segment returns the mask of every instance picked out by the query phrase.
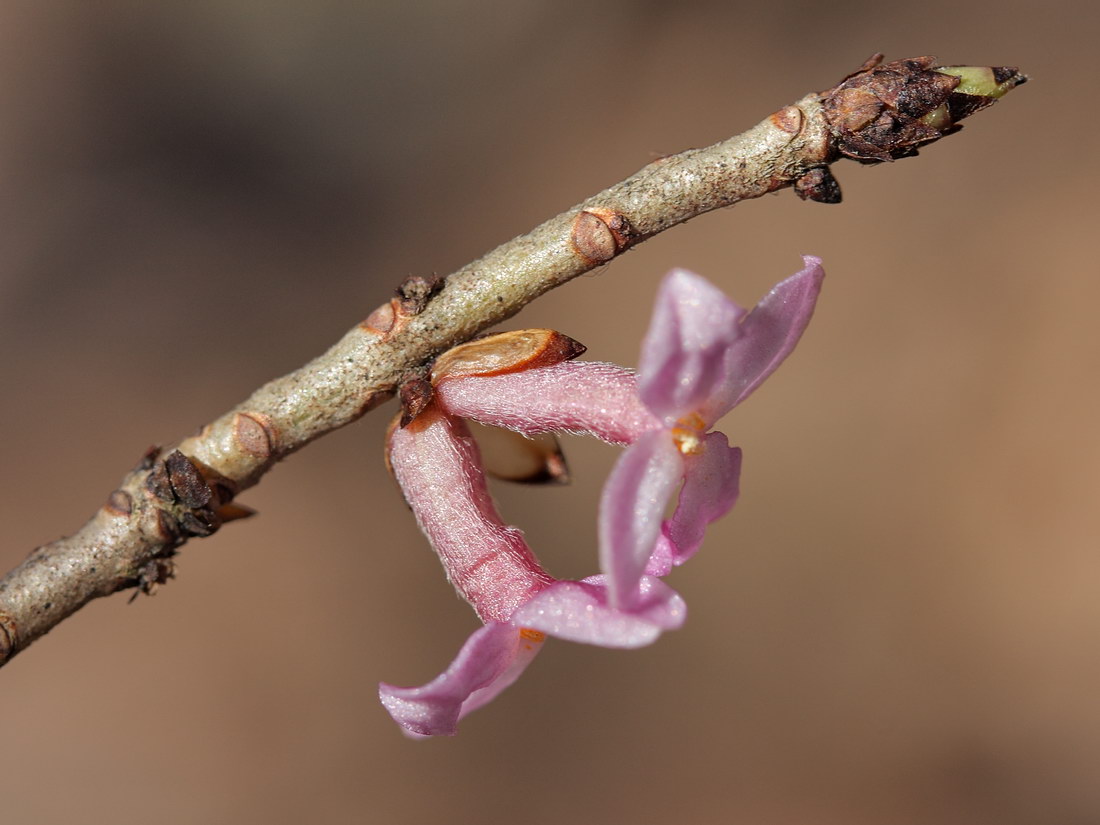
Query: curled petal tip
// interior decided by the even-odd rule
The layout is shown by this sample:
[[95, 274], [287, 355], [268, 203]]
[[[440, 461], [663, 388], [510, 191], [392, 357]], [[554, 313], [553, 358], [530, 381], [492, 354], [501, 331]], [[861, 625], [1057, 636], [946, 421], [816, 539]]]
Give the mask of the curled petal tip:
[[415, 738], [455, 734], [459, 720], [469, 713], [486, 704], [515, 681], [541, 648], [542, 635], [522, 630], [508, 623], [491, 622], [472, 634], [446, 671], [427, 684], [420, 687], [407, 688], [381, 683], [378, 689], [381, 703], [408, 736]]
[[695, 410], [711, 395], [722, 378], [724, 355], [740, 335], [739, 322], [745, 312], [707, 280], [687, 270], [677, 269], [667, 274], [659, 289], [652, 318], [643, 343], [638, 376], [639, 394], [643, 402], [658, 417], [674, 420]]
[[822, 260], [819, 256], [802, 254], [803, 265], [803, 269], [801, 273], [806, 273], [819, 280], [823, 279], [825, 274]]

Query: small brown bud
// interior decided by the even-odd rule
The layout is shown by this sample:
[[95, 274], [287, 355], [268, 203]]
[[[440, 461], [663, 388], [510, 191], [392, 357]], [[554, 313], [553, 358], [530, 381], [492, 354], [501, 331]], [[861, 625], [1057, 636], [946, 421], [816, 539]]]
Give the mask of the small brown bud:
[[132, 512], [132, 497], [127, 491], [119, 489], [112, 492], [109, 496], [104, 508], [109, 514], [119, 517], [128, 517]]
[[412, 276], [406, 279], [396, 290], [396, 296], [398, 303], [397, 309], [402, 315], [413, 316], [422, 312], [434, 295], [442, 289], [445, 283], [444, 278], [434, 275], [429, 277], [419, 276]]
[[395, 320], [394, 301], [388, 302], [375, 309], [360, 325], [365, 331], [384, 336], [394, 328]]
[[174, 562], [169, 558], [155, 558], [143, 565], [138, 572], [135, 584], [138, 589], [131, 598], [130, 603], [141, 593], [148, 595], [154, 595], [160, 585], [166, 583], [169, 579], [174, 578]]
[[527, 437], [509, 430], [481, 425], [473, 421], [467, 421], [479, 445], [487, 473], [498, 479], [527, 484], [568, 484], [570, 479], [566, 460], [557, 437], [551, 433], [540, 434], [533, 437]]
[[839, 184], [828, 167], [818, 167], [808, 171], [794, 182], [794, 190], [800, 198], [828, 204], [841, 203], [842, 195]]
[[626, 215], [604, 208], [592, 208], [580, 212], [574, 221], [570, 237], [570, 241], [575, 251], [591, 266], [596, 266], [607, 262], [640, 239], [640, 234], [634, 229]]
[[417, 377], [403, 382], [399, 388], [399, 392], [402, 409], [402, 413], [400, 421], [400, 427], [404, 428], [416, 418], [430, 404], [434, 392], [432, 384], [426, 377]]
[[487, 376], [503, 374], [555, 364], [578, 357], [587, 349], [583, 345], [562, 333], [547, 329], [532, 329], [500, 333], [462, 344], [440, 355], [434, 363], [431, 374], [433, 382], [453, 377]]
[[194, 462], [178, 450], [174, 450], [165, 460], [165, 464], [169, 481], [176, 498], [185, 506], [192, 509], [202, 507], [211, 500], [212, 492], [205, 479]]
[[581, 211], [574, 222], [570, 239], [575, 250], [588, 264], [593, 266], [605, 263], [613, 258], [617, 249], [613, 235], [607, 225], [591, 212]]
[[798, 133], [802, 127], [803, 119], [802, 111], [797, 106], [789, 105], [771, 115], [770, 120], [776, 127], [790, 134], [794, 135]]
[[257, 458], [266, 459], [270, 457], [274, 451], [274, 442], [273, 431], [269, 417], [260, 413], [242, 412], [235, 414], [233, 428], [233, 437], [239, 447], [244, 451]]

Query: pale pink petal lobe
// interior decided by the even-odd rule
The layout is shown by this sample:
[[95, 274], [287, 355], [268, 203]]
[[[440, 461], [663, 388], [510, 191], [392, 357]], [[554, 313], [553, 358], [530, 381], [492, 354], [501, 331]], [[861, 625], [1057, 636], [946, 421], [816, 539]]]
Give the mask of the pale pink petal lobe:
[[512, 683], [537, 653], [542, 644], [537, 635], [523, 632], [512, 624], [495, 622], [483, 627], [471, 635], [447, 670], [431, 682], [421, 687], [404, 688], [382, 683], [379, 689], [381, 702], [394, 719], [412, 736], [454, 735], [459, 720], [468, 713], [484, 705]]
[[613, 468], [603, 489], [599, 519], [599, 547], [601, 571], [607, 575], [611, 602], [616, 607], [629, 610], [633, 608], [637, 595], [637, 586], [658, 539], [665, 508], [682, 476], [683, 462], [681, 454], [668, 431], [656, 430], [644, 434], [623, 453]]
[[740, 448], [729, 446], [726, 436], [719, 432], [711, 432], [702, 439], [703, 448], [699, 453], [684, 456], [684, 482], [674, 514], [665, 526], [664, 532], [672, 546], [672, 563], [681, 564], [693, 555], [702, 543], [706, 526], [727, 513], [735, 503], [739, 493], [739, 482], [742, 454]]
[[639, 368], [639, 395], [653, 413], [668, 423], [693, 412], [716, 391], [716, 386], [723, 378], [725, 353], [739, 336], [738, 321], [745, 312], [706, 280], [685, 270], [673, 270], [662, 282], [656, 300], [653, 317], [643, 342]]
[[732, 345], [725, 356], [724, 379], [699, 412], [710, 426], [748, 396], [779, 366], [795, 347], [813, 314], [824, 276], [820, 258], [803, 255], [804, 269], [776, 285], [757, 305], [741, 324], [742, 335]]
[[686, 606], [678, 594], [658, 579], [644, 575], [639, 581], [637, 602], [629, 612], [611, 607], [604, 576], [594, 576], [579, 582], [567, 581], [559, 582], [542, 591], [516, 612], [514, 622], [564, 640], [615, 648], [634, 648], [652, 643], [663, 631], [678, 629], [686, 619]]

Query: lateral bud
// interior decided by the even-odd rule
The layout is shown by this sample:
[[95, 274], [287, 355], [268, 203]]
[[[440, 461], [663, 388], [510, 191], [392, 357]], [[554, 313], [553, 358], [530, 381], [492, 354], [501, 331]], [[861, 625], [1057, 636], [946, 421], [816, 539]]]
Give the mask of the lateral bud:
[[841, 203], [842, 195], [839, 183], [832, 174], [827, 166], [812, 168], [794, 182], [794, 191], [801, 199], [830, 204]]
[[431, 380], [433, 384], [448, 378], [499, 375], [547, 366], [576, 358], [585, 352], [586, 347], [570, 337], [551, 329], [528, 329], [495, 334], [456, 346], [438, 357], [431, 370]]
[[421, 313], [433, 296], [444, 287], [444, 278], [434, 275], [432, 276], [410, 276], [396, 290], [397, 309], [400, 314], [407, 316], [412, 316]]
[[399, 425], [402, 429], [407, 426], [421, 414], [431, 402], [434, 393], [432, 383], [425, 377], [415, 377], [402, 383], [399, 388], [399, 394], [402, 411]]
[[483, 425], [470, 419], [467, 424], [479, 445], [485, 470], [489, 475], [501, 480], [532, 485], [564, 485], [570, 482], [568, 466], [558, 438], [554, 433], [542, 433], [529, 437], [510, 430]]

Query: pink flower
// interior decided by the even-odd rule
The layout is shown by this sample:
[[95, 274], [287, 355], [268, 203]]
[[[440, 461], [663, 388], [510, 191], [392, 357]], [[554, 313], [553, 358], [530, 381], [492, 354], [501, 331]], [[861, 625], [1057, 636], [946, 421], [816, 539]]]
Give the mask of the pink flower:
[[[530, 434], [551, 431], [582, 432], [612, 443], [630, 445], [612, 471], [602, 494], [599, 529], [601, 569], [607, 577], [610, 604], [623, 609], [634, 605], [643, 573], [662, 575], [694, 554], [700, 545], [706, 525], [728, 512], [737, 498], [741, 452], [710, 427], [757, 388], [793, 350], [812, 315], [824, 274], [819, 258], [804, 255], [804, 268], [772, 289], [748, 314], [703, 278], [681, 269], [668, 274], [660, 287], [651, 324], [644, 340], [638, 374], [609, 364], [570, 361], [537, 369], [490, 377], [465, 377], [441, 381], [436, 390], [440, 402], [453, 414]], [[664, 507], [682, 481], [678, 503], [671, 520], [664, 520]]]
[[[818, 258], [805, 257], [805, 269], [778, 285], [748, 314], [701, 277], [677, 269], [663, 280], [637, 374], [609, 364], [570, 361], [500, 375], [443, 377], [437, 382], [434, 401], [406, 427], [391, 431], [388, 447], [392, 469], [421, 527], [440, 556], [451, 582], [486, 624], [472, 635], [448, 669], [433, 681], [416, 689], [380, 685], [381, 702], [411, 735], [454, 734], [458, 719], [488, 702], [513, 682], [538, 652], [545, 635], [610, 647], [635, 647], [651, 643], [662, 631], [680, 627], [687, 613], [681, 598], [657, 578], [695, 553], [707, 524], [729, 511], [737, 496], [741, 454], [722, 434], [708, 431], [716, 421], [752, 392], [793, 349], [812, 314], [823, 275]], [[551, 431], [587, 432], [612, 443], [629, 445], [605, 484], [599, 518], [600, 574], [577, 582], [556, 580], [543, 570], [518, 531], [502, 522], [488, 494], [478, 449], [459, 415], [531, 435]], [[673, 518], [664, 520], [666, 504], [682, 483]]]

